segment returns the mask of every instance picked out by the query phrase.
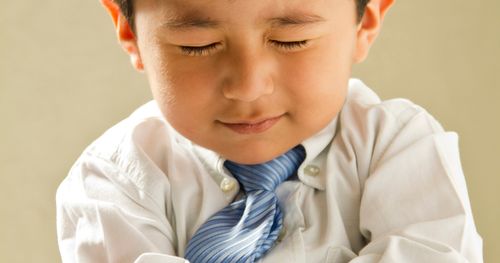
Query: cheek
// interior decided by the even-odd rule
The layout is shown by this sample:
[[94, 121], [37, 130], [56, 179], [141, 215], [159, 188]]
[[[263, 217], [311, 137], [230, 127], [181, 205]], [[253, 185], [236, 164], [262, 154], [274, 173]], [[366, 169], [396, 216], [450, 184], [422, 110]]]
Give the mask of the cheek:
[[215, 105], [217, 105], [216, 101], [220, 98], [217, 87], [217, 83], [213, 76], [216, 74], [213, 69], [217, 67], [206, 67], [203, 65], [192, 63], [188, 66], [183, 63], [171, 63], [172, 67], [168, 69], [170, 76], [164, 88], [170, 90], [175, 99], [176, 110], [179, 111], [175, 114], [188, 114], [190, 118], [195, 118], [214, 114], [217, 108]]
[[199, 134], [204, 132], [204, 129], [210, 126], [210, 122], [214, 117], [217, 110], [215, 101], [217, 97], [216, 85], [213, 78], [215, 74], [213, 71], [214, 67], [210, 67], [203, 63], [199, 63], [189, 62], [189, 59], [179, 59], [174, 55], [159, 51], [149, 54], [146, 69], [153, 95], [159, 106], [163, 114], [172, 126], [180, 133], [189, 138], [195, 137]]
[[344, 101], [352, 64], [348, 55], [344, 55], [351, 50], [346, 46], [340, 47], [329, 41], [326, 41], [312, 50], [296, 56], [289, 56], [287, 63], [283, 63], [285, 69], [281, 73], [281, 79], [285, 81], [284, 86], [290, 94], [290, 99], [289, 103], [294, 106], [294, 113], [297, 117], [296, 121], [311, 127], [315, 127], [322, 126], [329, 122], [339, 111], [342, 106]]
[[287, 61], [282, 63], [283, 68], [280, 79], [285, 80], [284, 87], [290, 87], [297, 96], [317, 98], [319, 96], [332, 96], [339, 85], [341, 88], [345, 82], [349, 79], [351, 71], [352, 64], [348, 56], [325, 41], [313, 49], [303, 53], [288, 57]]
[[208, 93], [214, 90], [212, 76], [214, 75], [212, 71], [216, 67], [211, 67], [205, 63], [197, 63], [185, 58], [180, 58], [180, 55], [174, 54], [170, 51], [157, 45], [150, 53], [146, 54], [145, 66], [150, 85], [156, 98], [160, 99], [165, 103], [173, 103], [178, 106], [184, 105], [188, 108], [192, 108], [213, 96]]

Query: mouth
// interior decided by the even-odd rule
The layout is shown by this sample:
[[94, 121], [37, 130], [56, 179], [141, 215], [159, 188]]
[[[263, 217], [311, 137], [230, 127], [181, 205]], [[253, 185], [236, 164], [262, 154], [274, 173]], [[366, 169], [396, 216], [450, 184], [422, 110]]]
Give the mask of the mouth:
[[228, 122], [219, 121], [222, 125], [237, 133], [242, 134], [255, 134], [264, 132], [274, 126], [284, 115], [279, 115], [279, 116], [261, 119], [259, 120], [242, 121]]

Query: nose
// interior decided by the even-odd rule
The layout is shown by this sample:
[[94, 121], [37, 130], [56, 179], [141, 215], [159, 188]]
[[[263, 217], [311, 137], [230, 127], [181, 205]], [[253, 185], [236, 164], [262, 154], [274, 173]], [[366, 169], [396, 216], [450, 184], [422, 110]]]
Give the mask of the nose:
[[262, 97], [273, 93], [274, 89], [270, 67], [270, 61], [263, 56], [259, 56], [255, 54], [246, 53], [235, 57], [230, 64], [227, 76], [224, 81], [222, 90], [223, 94], [227, 99], [249, 102], [255, 101]]

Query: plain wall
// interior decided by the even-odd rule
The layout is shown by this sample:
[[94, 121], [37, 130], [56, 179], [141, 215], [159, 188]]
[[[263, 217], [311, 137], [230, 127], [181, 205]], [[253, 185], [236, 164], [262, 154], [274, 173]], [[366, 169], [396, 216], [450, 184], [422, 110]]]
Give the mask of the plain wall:
[[[115, 123], [124, 118], [135, 108], [151, 98], [145, 77], [132, 69], [127, 58], [117, 44], [111, 22], [97, 0], [46, 0], [42, 1], [26, 0], [22, 1], [3, 1], [0, 11], [0, 172], [1, 233], [0, 238], [0, 262], [60, 262], [56, 241], [55, 216], [55, 190], [75, 160], [87, 145]], [[498, 169], [500, 153], [500, 80], [500, 0], [429, 0], [407, 1], [399, 0], [389, 14], [383, 31], [366, 62], [355, 68], [354, 76], [361, 78], [383, 98], [406, 97], [423, 106], [441, 122], [445, 128], [459, 133], [462, 161], [477, 226], [484, 240], [485, 262], [500, 262], [500, 228], [498, 224], [500, 212], [500, 173]]]

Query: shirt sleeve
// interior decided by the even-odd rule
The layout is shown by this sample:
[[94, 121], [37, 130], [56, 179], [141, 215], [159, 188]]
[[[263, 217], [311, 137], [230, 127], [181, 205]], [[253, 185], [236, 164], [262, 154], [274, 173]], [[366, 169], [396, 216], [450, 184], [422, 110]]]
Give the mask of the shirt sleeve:
[[381, 122], [386, 126], [396, 127], [389, 138], [381, 132], [376, 138], [369, 172], [364, 185], [360, 209], [360, 229], [368, 244], [359, 252], [359, 256], [349, 262], [354, 263], [383, 262], [473, 262], [482, 262], [482, 240], [475, 227], [459, 156], [457, 135], [452, 132], [445, 132], [436, 120], [421, 108], [415, 106], [399, 115], [391, 116]]
[[56, 195], [58, 240], [62, 262], [135, 262], [139, 263], [150, 262], [178, 263], [188, 261], [176, 256], [176, 236], [167, 215], [164, 200], [153, 198], [150, 194], [157, 192], [164, 196], [168, 186], [168, 181], [158, 182], [161, 187], [153, 191], [139, 187], [108, 161], [94, 156], [86, 156], [78, 161], [72, 169], [69, 175], [60, 186]]

